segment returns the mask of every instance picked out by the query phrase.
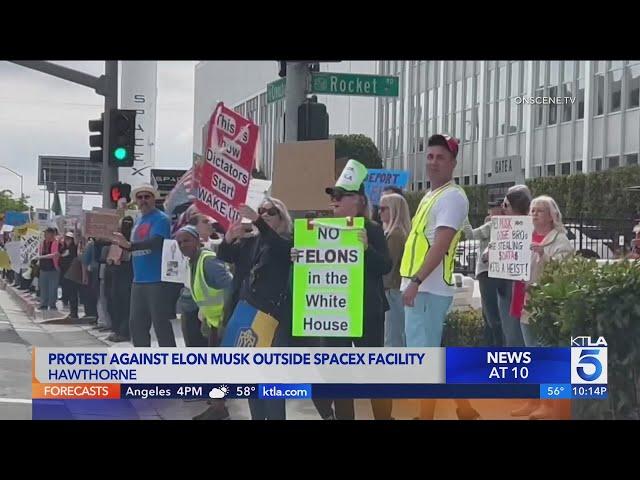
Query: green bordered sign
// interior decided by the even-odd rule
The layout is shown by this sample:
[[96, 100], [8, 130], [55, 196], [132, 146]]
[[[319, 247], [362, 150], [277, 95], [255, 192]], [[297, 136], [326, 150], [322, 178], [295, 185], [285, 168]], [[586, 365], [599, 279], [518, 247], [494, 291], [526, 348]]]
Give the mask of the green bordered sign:
[[294, 247], [299, 253], [293, 268], [293, 337], [363, 337], [363, 303], [364, 249], [357, 232], [364, 228], [364, 218], [324, 218], [320, 219], [295, 219], [295, 236]]
[[267, 85], [267, 103], [272, 103], [284, 98], [285, 96], [286, 78], [282, 78], [268, 84]]
[[395, 97], [399, 96], [399, 77], [393, 76], [386, 76], [359, 74], [346, 74], [338, 73], [318, 72], [312, 74], [311, 87], [311, 93], [319, 94], [340, 95], [367, 96]]

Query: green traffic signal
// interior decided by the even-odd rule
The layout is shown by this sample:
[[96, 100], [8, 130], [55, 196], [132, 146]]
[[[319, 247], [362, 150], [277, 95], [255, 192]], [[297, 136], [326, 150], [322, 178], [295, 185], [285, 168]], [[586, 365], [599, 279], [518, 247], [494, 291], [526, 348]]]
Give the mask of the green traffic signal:
[[126, 149], [122, 147], [117, 147], [114, 152], [114, 156], [117, 160], [121, 161], [126, 159], [128, 155], [126, 154], [128, 153]]

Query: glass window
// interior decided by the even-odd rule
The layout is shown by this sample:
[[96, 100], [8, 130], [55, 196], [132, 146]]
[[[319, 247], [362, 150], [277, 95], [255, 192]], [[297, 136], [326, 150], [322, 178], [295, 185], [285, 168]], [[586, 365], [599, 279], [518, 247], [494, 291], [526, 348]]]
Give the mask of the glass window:
[[486, 137], [493, 137], [495, 128], [494, 122], [495, 112], [495, 105], [496, 104], [492, 103], [488, 105], [489, 116], [489, 120], [487, 126], [486, 133]]
[[[536, 121], [535, 123], [536, 127], [542, 126], [544, 122], [544, 105], [540, 104], [536, 104], [538, 105], [535, 105], [536, 111]], [[535, 93], [535, 97], [542, 97], [543, 95], [544, 90], [542, 89], [538, 89]]]
[[565, 83], [563, 86], [563, 95], [565, 98], [563, 99], [564, 103], [562, 105], [562, 122], [570, 121], [572, 118], [573, 103], [569, 99], [573, 98], [572, 93], [572, 83]]
[[489, 77], [487, 95], [488, 100], [491, 101], [495, 98], [495, 73], [496, 73], [495, 69], [490, 71], [488, 77]]
[[609, 95], [608, 111], [611, 112], [619, 111], [621, 107], [622, 74], [623, 70], [622, 69], [609, 72]]
[[624, 63], [623, 61], [611, 61], [610, 68], [612, 70], [616, 69], [620, 69], [623, 67]]
[[474, 176], [474, 184], [478, 184], [478, 177], [476, 173]]
[[423, 119], [424, 105], [425, 97], [425, 93], [421, 92], [419, 96], [418, 110], [417, 113], [416, 118], [419, 122]]
[[640, 65], [636, 65], [631, 67], [627, 67], [629, 72], [627, 78], [628, 79], [627, 86], [627, 103], [626, 108], [632, 108], [640, 106]]
[[508, 102], [510, 110], [510, 118], [509, 123], [510, 125], [508, 133], [514, 133], [520, 131], [520, 127], [521, 123], [519, 118], [521, 108], [512, 98]]
[[544, 87], [545, 85], [545, 71], [546, 63], [548, 62], [543, 61], [539, 61], [541, 62], [537, 62], [538, 66], [538, 86], [540, 87]]
[[596, 64], [595, 68], [595, 72], [598, 73], [604, 73], [606, 69], [605, 63], [607, 63], [604, 61], [598, 61], [594, 63]]
[[479, 75], [475, 75], [475, 90], [474, 101], [474, 105], [479, 105], [479, 93], [480, 82]]
[[507, 68], [502, 66], [499, 70], [498, 97], [500, 99], [505, 98], [507, 95], [506, 72]]
[[455, 110], [462, 110], [463, 108], [463, 96], [462, 98], [463, 90], [463, 84], [462, 80], [460, 80], [456, 82], [456, 99]]
[[595, 171], [601, 171], [602, 169], [602, 158], [596, 158], [594, 162], [595, 167]]
[[418, 191], [421, 191], [423, 187], [423, 182], [419, 182], [417, 183], [418, 189]]
[[619, 167], [619, 156], [612, 156], [608, 157], [608, 168], [614, 168]]
[[467, 77], [465, 81], [466, 83], [466, 91], [464, 95], [465, 100], [464, 102], [465, 108], [469, 108], [472, 106], [473, 94], [473, 78], [475, 77]]
[[[548, 125], [552, 125], [556, 124], [557, 120], [558, 105], [554, 103], [554, 104], [549, 103], [548, 108]], [[553, 99], [558, 96], [557, 95], [558, 86], [554, 86], [549, 88], [549, 97]]]
[[555, 176], [556, 166], [554, 165], [547, 165], [546, 168], [546, 175], [549, 176]]
[[462, 136], [462, 129], [463, 121], [464, 117], [463, 112], [457, 112], [455, 116], [455, 130], [453, 134], [456, 138], [461, 138]]
[[520, 84], [520, 72], [521, 62], [515, 62], [511, 64], [511, 77], [510, 96], [513, 97], [518, 95], [521, 91]]
[[569, 82], [573, 81], [574, 77], [574, 63], [576, 63], [573, 60], [569, 61], [564, 61], [563, 70], [563, 81], [565, 82]]
[[445, 112], [450, 112], [454, 111], [454, 85], [453, 83], [449, 85], [447, 85], [448, 91], [448, 102], [445, 107]]
[[470, 185], [470, 176], [464, 176], [464, 185]]
[[559, 63], [561, 62], [555, 61], [551, 61], [550, 64], [550, 70], [549, 85], [558, 85], [559, 81], [559, 67], [560, 69]]
[[460, 178], [458, 177], [454, 177], [454, 180], [456, 184], [459, 184], [460, 182]]
[[435, 90], [431, 89], [428, 92], [427, 102], [428, 114], [428, 118], [432, 118], [434, 115], [435, 102], [434, 99], [434, 91]]
[[578, 173], [582, 172], [582, 161], [576, 161], [576, 173]]
[[584, 116], [584, 103], [585, 101], [584, 96], [585, 80], [581, 79], [577, 81], [577, 97], [576, 101], [577, 105], [577, 119], [582, 119]]
[[568, 162], [564, 162], [566, 163], [561, 163], [561, 174], [564, 175], [569, 175], [570, 173], [570, 168], [571, 164]]
[[499, 135], [503, 135], [507, 133], [506, 122], [505, 107], [506, 101], [502, 99], [498, 104], [498, 129]]
[[474, 140], [474, 128], [473, 121], [472, 110], [469, 109], [464, 112], [465, 116], [464, 118], [465, 124], [464, 131], [465, 129], [465, 136], [464, 140], [467, 142]]
[[596, 75], [595, 80], [595, 94], [594, 99], [596, 103], [595, 108], [595, 115], [602, 115], [604, 112], [604, 86], [605, 80], [604, 75]]
[[638, 153], [632, 153], [634, 154], [629, 154], [625, 155], [625, 164], [628, 165], [637, 165], [638, 163]]

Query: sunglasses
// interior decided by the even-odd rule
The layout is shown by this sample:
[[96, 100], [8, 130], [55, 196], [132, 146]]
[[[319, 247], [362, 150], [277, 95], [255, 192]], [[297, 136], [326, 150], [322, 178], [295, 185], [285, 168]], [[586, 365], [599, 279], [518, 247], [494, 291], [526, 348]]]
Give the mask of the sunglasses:
[[258, 207], [258, 214], [260, 215], [264, 215], [265, 213], [270, 216], [274, 216], [279, 215], [279, 210], [275, 207], [266, 208], [262, 207]]
[[151, 199], [152, 197], [152, 195], [138, 195], [137, 194], [136, 199]]
[[331, 200], [340, 201], [344, 198], [347, 197], [352, 197], [357, 195], [357, 193], [341, 192], [337, 191], [332, 194], [331, 195]]

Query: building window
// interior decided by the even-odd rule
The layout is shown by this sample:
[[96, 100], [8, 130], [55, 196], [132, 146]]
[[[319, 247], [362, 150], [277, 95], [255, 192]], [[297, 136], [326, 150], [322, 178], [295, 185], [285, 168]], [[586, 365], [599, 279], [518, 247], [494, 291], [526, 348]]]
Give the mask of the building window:
[[596, 75], [594, 84], [595, 86], [595, 92], [594, 101], [596, 102], [595, 109], [595, 116], [604, 114], [604, 93], [605, 79], [604, 75]]
[[470, 185], [470, 176], [464, 176], [464, 185]]
[[430, 189], [431, 188], [431, 184], [430, 181], [427, 181], [426, 184], [426, 189]]
[[[558, 105], [554, 103], [547, 106], [548, 110], [548, 125], [555, 125], [557, 121]], [[551, 86], [549, 89], [549, 97], [553, 99], [557, 97], [558, 90], [558, 86]]]
[[637, 165], [638, 163], [638, 153], [634, 153], [632, 154], [626, 154], [625, 157], [625, 165]]
[[595, 171], [601, 171], [602, 169], [602, 158], [596, 158], [595, 160], [594, 158]]
[[455, 183], [459, 185], [460, 181], [460, 178], [458, 177], [454, 177], [454, 179]]
[[584, 92], [585, 84], [583, 79], [579, 79], [577, 82], [577, 119], [581, 119], [584, 118]]
[[608, 111], [609, 113], [619, 111], [621, 107], [622, 83], [623, 69], [617, 69], [619, 70], [609, 71], [609, 96]]
[[619, 156], [609, 156], [611, 157], [607, 157], [608, 164], [608, 168], [615, 168], [619, 167]]
[[576, 161], [576, 173], [581, 173], [582, 171], [582, 161]]
[[546, 175], [549, 176], [555, 176], [556, 172], [555, 165], [547, 165], [546, 168]]
[[572, 117], [573, 104], [571, 101], [565, 100], [572, 97], [572, 83], [565, 83], [563, 86], [563, 95], [565, 98], [564, 102], [565, 102], [562, 106], [562, 122], [566, 122], [571, 121]]
[[475, 175], [474, 176], [474, 184], [477, 185], [478, 183], [478, 178], [477, 174]]
[[535, 177], [541, 177], [542, 175], [542, 166], [535, 166]]
[[561, 163], [561, 175], [568, 175], [570, 174], [570, 170], [571, 164], [568, 162], [564, 162], [566, 163]]
[[640, 106], [640, 65], [636, 65], [628, 67], [627, 84], [627, 103], [626, 108], [634, 108]]
[[[544, 105], [540, 104], [536, 106], [536, 115], [535, 126], [538, 127], [543, 126], [544, 122]], [[537, 89], [535, 93], [535, 97], [539, 98], [543, 96], [544, 94], [544, 88], [539, 88], [541, 89]]]

